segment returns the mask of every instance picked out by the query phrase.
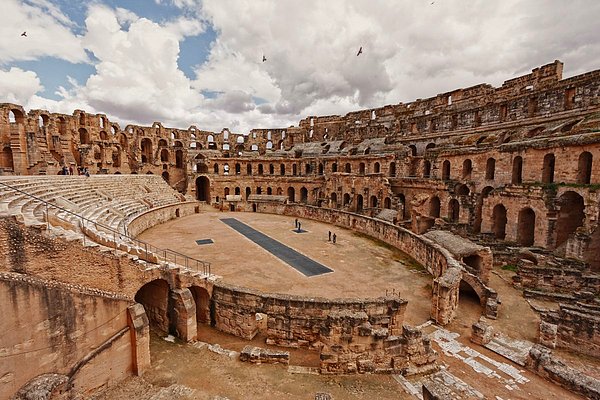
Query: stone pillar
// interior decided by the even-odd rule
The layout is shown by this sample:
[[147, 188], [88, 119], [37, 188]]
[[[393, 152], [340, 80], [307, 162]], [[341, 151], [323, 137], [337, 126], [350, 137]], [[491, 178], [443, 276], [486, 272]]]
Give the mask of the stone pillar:
[[432, 294], [431, 318], [439, 324], [443, 326], [448, 324], [455, 318], [458, 305], [458, 299], [460, 283], [462, 276], [462, 272], [457, 268], [450, 268], [441, 276], [433, 280], [432, 287], [433, 296]]
[[150, 365], [150, 344], [149, 321], [142, 304], [136, 303], [127, 308], [128, 314], [128, 323], [130, 330], [133, 365], [133, 373], [140, 377]]
[[490, 342], [494, 335], [493, 328], [488, 322], [485, 317], [482, 316], [477, 323], [472, 325], [472, 331], [470, 340], [474, 343], [478, 344], [483, 346]]
[[177, 289], [170, 292], [169, 310], [170, 328], [171, 332], [176, 332], [176, 335], [181, 339], [189, 342], [197, 339], [197, 334], [196, 305], [191, 291], [187, 288], [183, 289]]

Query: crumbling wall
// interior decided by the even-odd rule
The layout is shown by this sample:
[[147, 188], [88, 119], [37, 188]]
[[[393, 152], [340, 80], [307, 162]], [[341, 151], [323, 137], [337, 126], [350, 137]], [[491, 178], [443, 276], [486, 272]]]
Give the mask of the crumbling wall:
[[0, 398], [8, 398], [29, 381], [39, 375], [47, 373], [61, 374], [68, 377], [68, 384], [61, 389], [82, 396], [87, 396], [96, 390], [112, 385], [133, 373], [141, 374], [149, 364], [148, 321], [131, 313], [131, 301], [119, 295], [86, 289], [78, 286], [45, 281], [15, 273], [1, 272], [0, 277], [0, 312], [3, 317], [2, 321], [3, 331], [0, 351], [3, 355], [3, 361], [0, 365], [0, 374], [3, 378], [0, 387]]

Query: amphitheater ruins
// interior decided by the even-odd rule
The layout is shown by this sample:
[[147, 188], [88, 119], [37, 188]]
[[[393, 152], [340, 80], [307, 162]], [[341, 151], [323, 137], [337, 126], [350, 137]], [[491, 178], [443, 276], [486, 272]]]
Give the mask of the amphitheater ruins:
[[[0, 398], [85, 398], [119, 385], [128, 376], [141, 376], [151, 368], [151, 333], [176, 336], [181, 343], [194, 343], [205, 328], [247, 340], [263, 337], [262, 345], [244, 350], [239, 358], [254, 363], [293, 363], [284, 347], [317, 353], [316, 371], [323, 376], [389, 374], [398, 381], [397, 390], [408, 398], [490, 398], [476, 381], [464, 378], [472, 396], [460, 395], [448, 379], [447, 359], [463, 359], [462, 369], [481, 373], [493, 363], [510, 377], [501, 382], [513, 396], [496, 394], [497, 398], [551, 398], [553, 391], [600, 400], [600, 70], [562, 79], [563, 63], [558, 60], [496, 86], [482, 84], [410, 102], [330, 116], [308, 116], [292, 127], [253, 129], [248, 134], [205, 131], [197, 127], [169, 128], [161, 124], [120, 126], [103, 115], [76, 110], [70, 115], [25, 109], [17, 104], [0, 103], [0, 311], [3, 317], [0, 345]], [[426, 284], [426, 295], [393, 290], [397, 278], [410, 288], [412, 276], [384, 275], [382, 285], [370, 280], [369, 260], [361, 261], [359, 278], [347, 278], [352, 269], [335, 262], [340, 247], [324, 247], [328, 229], [346, 239], [405, 253], [414, 267], [413, 276]], [[215, 232], [219, 229], [253, 240], [251, 252], [293, 251], [317, 265], [324, 264], [327, 273], [279, 269], [275, 255], [251, 268], [267, 268], [256, 284], [275, 278], [273, 291], [235, 280], [255, 255], [236, 255], [243, 243], [220, 244]], [[177, 247], [175, 236], [184, 222], [205, 225], [188, 236], [216, 246], [203, 252]], [[464, 348], [451, 338], [459, 320], [470, 334], [470, 356], [459, 356], [448, 343]], [[471, 295], [478, 300], [476, 319], [463, 318], [460, 303]], [[549, 391], [526, 394], [519, 386], [536, 375]], [[283, 280], [315, 290], [286, 291]], [[353, 279], [362, 292], [355, 297], [344, 283]], [[536, 337], [519, 334], [521, 327], [533, 323]], [[422, 300], [424, 315], [410, 309], [415, 297]], [[144, 236], [163, 227], [162, 242]], [[304, 236], [294, 233], [294, 219], [309, 231]], [[268, 232], [269, 221], [291, 226]]]

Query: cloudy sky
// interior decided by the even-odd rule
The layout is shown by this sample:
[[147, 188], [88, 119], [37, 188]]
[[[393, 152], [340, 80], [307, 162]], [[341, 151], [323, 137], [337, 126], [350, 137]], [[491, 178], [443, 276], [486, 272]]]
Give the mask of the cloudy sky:
[[[27, 107], [71, 114], [74, 109], [105, 113], [122, 124], [161, 121], [168, 126], [183, 128], [195, 123], [200, 129], [219, 130], [225, 126], [240, 134], [257, 127], [288, 127], [307, 115], [328, 115], [429, 97], [450, 90], [485, 82], [498, 86], [505, 80], [557, 59], [565, 61], [565, 77], [600, 68], [600, 1], [594, 0], [379, 0], [97, 0], [91, 1], [53, 0], [0, 0], [0, 102], [15, 102]], [[363, 54], [355, 56], [362, 45]]]

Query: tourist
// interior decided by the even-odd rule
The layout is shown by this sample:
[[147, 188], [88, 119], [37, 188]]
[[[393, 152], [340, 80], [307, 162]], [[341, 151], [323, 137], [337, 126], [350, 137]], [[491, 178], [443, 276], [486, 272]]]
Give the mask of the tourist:
[[328, 231], [328, 241], [331, 241], [332, 237], [332, 232], [330, 231]]
[[297, 217], [295, 220], [295, 228], [298, 228], [299, 223]]
[[87, 177], [91, 176], [90, 175], [88, 168], [86, 168], [88, 167], [84, 168], [84, 175]]
[[299, 222], [297, 222], [297, 232], [300, 233], [301, 231], [301, 223]]
[[73, 175], [73, 171], [74, 173], [73, 168], [72, 166], [69, 166], [69, 175]]
[[334, 233], [332, 237], [332, 241], [334, 245], [336, 243], [336, 239], [337, 237], [335, 233]]

